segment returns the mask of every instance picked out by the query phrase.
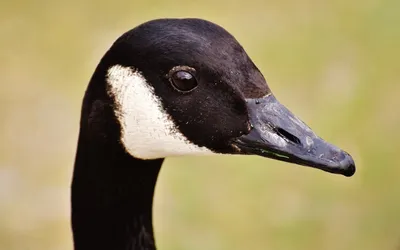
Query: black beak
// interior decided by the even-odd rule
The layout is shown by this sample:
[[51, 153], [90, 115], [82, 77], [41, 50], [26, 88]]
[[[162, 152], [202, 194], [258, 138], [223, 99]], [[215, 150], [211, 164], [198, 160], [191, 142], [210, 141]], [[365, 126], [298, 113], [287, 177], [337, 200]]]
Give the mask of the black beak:
[[254, 154], [283, 161], [316, 168], [329, 172], [348, 176], [352, 176], [355, 172], [355, 164], [351, 156], [344, 151], [316, 136], [312, 130], [304, 123], [291, 113], [288, 109], [278, 102], [274, 96], [271, 94], [267, 96], [259, 99], [246, 99], [252, 128], [249, 134], [234, 139], [233, 144], [241, 153], [248, 154]]

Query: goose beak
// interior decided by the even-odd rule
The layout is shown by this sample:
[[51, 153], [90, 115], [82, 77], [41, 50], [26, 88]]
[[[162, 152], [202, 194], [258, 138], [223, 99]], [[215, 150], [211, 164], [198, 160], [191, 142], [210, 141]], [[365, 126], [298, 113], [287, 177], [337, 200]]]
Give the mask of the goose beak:
[[248, 134], [233, 139], [233, 145], [240, 153], [247, 154], [252, 154], [320, 169], [331, 173], [340, 174], [348, 177], [353, 175], [356, 169], [355, 164], [351, 156], [344, 151], [320, 138], [304, 123], [294, 115], [284, 106], [278, 102], [274, 96], [271, 94], [265, 97], [257, 99], [246, 99], [252, 128]]

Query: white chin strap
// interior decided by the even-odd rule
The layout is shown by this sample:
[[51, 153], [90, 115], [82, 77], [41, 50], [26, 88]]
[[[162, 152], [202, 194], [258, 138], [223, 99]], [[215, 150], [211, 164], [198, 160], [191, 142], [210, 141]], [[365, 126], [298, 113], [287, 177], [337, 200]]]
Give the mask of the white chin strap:
[[169, 156], [190, 155], [198, 155], [213, 154], [213, 152], [205, 147], [200, 147], [190, 142], [178, 129], [169, 115], [163, 108], [159, 97], [155, 95], [153, 87], [148, 83], [141, 73], [129, 67], [124, 67], [120, 65], [114, 65], [108, 69], [107, 75], [108, 93], [116, 102], [116, 107], [115, 114], [122, 128], [121, 135], [121, 141], [127, 152], [136, 158], [145, 159], [149, 159], [164, 158]]

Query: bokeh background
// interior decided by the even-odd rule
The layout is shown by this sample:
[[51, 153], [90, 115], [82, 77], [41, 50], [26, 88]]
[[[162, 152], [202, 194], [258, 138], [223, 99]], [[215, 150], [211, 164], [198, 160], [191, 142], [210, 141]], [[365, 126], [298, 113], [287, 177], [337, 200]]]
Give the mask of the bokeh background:
[[172, 158], [167, 160], [161, 172], [156, 190], [154, 214], [156, 239], [159, 249], [168, 250], [232, 249], [317, 250], [353, 250], [400, 249], [400, 132], [400, 0], [320, 1], [316, 0], [246, 1], [192, 1], [172, 0], [112, 1], [78, 0], [68, 1], [21, 0], [17, 1], [2, 1], [0, 5], [0, 244], [0, 250], [72, 249], [69, 215], [70, 182], [77, 139], [81, 100], [88, 81], [102, 55], [121, 33], [147, 20], [163, 17], [201, 17], [215, 22], [226, 28], [238, 39], [261, 70], [278, 99], [299, 116], [321, 136], [351, 153], [357, 164], [356, 176], [349, 178], [258, 157], [237, 157]]

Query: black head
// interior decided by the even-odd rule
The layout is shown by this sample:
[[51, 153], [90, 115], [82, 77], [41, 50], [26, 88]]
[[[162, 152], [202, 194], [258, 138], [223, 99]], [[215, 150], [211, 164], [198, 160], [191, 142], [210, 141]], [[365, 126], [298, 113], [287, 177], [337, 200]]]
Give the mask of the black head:
[[127, 32], [115, 42], [100, 62], [88, 90], [94, 92], [101, 87], [105, 87], [110, 101], [114, 108], [116, 119], [121, 127], [120, 135], [121, 143], [132, 156], [143, 159], [162, 158], [172, 155], [210, 153], [254, 154], [314, 167], [331, 172], [351, 175], [355, 172], [354, 162], [348, 154], [320, 139], [303, 123], [292, 114], [274, 98], [263, 76], [234, 37], [221, 27], [205, 20], [195, 19], [160, 19], [145, 23]]

